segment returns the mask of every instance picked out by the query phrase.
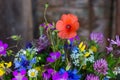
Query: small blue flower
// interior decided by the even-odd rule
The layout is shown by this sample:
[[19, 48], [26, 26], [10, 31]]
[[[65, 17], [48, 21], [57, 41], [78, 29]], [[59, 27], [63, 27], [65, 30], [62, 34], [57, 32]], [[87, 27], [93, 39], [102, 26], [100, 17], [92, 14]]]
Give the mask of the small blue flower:
[[105, 76], [103, 80], [108, 80], [110, 79], [106, 77]]
[[31, 44], [33, 43], [27, 42], [25, 47], [26, 49], [31, 48], [32, 48], [33, 45]]
[[36, 62], [36, 58], [34, 58], [30, 60], [29, 61], [25, 55], [21, 55], [20, 54], [19, 59], [14, 60], [15, 68], [19, 70], [19, 71], [22, 70], [31, 69], [33, 64], [37, 63]]
[[74, 46], [73, 48], [72, 46], [72, 53], [75, 54], [79, 53], [79, 51], [78, 47]]
[[36, 62], [36, 58], [32, 58], [34, 59], [30, 60], [30, 64], [35, 64]]

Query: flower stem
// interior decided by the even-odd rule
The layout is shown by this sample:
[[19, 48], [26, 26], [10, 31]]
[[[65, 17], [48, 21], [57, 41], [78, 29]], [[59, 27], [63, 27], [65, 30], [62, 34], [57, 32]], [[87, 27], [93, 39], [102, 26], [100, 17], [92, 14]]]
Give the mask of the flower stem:
[[46, 25], [48, 22], [46, 17], [47, 7], [48, 9], [48, 4], [45, 4], [44, 16], [45, 21]]

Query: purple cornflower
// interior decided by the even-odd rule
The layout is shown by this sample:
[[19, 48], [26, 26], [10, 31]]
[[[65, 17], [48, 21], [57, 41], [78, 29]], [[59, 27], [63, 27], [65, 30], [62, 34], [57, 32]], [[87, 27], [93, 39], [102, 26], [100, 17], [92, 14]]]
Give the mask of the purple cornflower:
[[15, 78], [12, 78], [12, 80], [28, 80], [26, 76], [25, 78], [26, 72], [25, 70], [21, 70], [20, 72], [16, 71], [13, 72], [13, 74]]
[[103, 41], [104, 37], [102, 33], [96, 33], [94, 32], [90, 34], [90, 39], [94, 41], [99, 44], [103, 43]]
[[111, 44], [116, 44], [119, 48], [120, 44], [120, 39], [118, 35], [116, 35], [116, 40], [111, 40]]
[[97, 71], [97, 72], [102, 74], [105, 75], [107, 74], [108, 66], [107, 61], [104, 59], [100, 59], [96, 61], [93, 66], [95, 68], [93, 69]]
[[8, 44], [4, 43], [1, 41], [0, 42], [0, 55], [5, 55], [6, 54], [6, 50], [8, 46]]
[[94, 75], [95, 74], [91, 74], [87, 75], [87, 76], [85, 80], [99, 80], [99, 77]]
[[37, 41], [36, 42], [36, 46], [39, 52], [46, 48], [49, 44], [50, 44], [48, 39], [46, 35], [41, 35]]
[[43, 77], [45, 80], [49, 80], [51, 77], [55, 72], [51, 67], [50, 69], [46, 69], [46, 71], [42, 73]]
[[49, 54], [51, 55], [47, 58], [47, 62], [52, 62], [50, 63], [55, 62], [59, 57], [60, 59], [61, 53], [60, 52], [53, 52]]

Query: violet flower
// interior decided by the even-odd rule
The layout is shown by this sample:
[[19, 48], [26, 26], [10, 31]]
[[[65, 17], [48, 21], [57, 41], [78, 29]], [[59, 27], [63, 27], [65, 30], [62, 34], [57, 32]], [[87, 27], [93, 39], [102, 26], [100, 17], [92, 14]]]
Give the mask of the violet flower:
[[99, 77], [94, 75], [95, 74], [91, 74], [87, 75], [87, 76], [85, 80], [99, 80]]
[[35, 45], [39, 52], [46, 48], [49, 44], [50, 44], [48, 39], [46, 35], [41, 35], [37, 41], [36, 40], [36, 45]]
[[49, 54], [51, 55], [47, 58], [47, 62], [51, 62], [51, 63], [55, 62], [59, 57], [60, 59], [61, 53], [59, 52], [53, 52]]
[[12, 78], [12, 80], [28, 80], [26, 76], [25, 78], [26, 72], [25, 70], [21, 70], [20, 72], [16, 71], [13, 72], [13, 74], [15, 78]]
[[69, 73], [65, 72], [62, 74], [61, 74], [58, 72], [57, 72], [52, 76], [52, 80], [68, 80], [68, 74]]
[[96, 33], [94, 32], [90, 34], [90, 39], [94, 41], [99, 44], [103, 43], [103, 41], [104, 37], [102, 33]]
[[120, 44], [120, 39], [118, 35], [116, 35], [116, 40], [111, 40], [111, 44], [116, 44], [119, 48]]
[[113, 51], [113, 47], [111, 46], [107, 47], [106, 46], [107, 52], [107, 53], [111, 53], [109, 52]]
[[4, 43], [1, 41], [0, 42], [0, 55], [5, 55], [6, 54], [6, 50], [8, 46], [8, 44]]
[[51, 78], [52, 74], [56, 73], [55, 72], [51, 67], [50, 69], [46, 69], [46, 71], [42, 73], [43, 77], [45, 80], [49, 80]]
[[100, 59], [96, 61], [93, 66], [95, 71], [97, 71], [97, 72], [102, 74], [105, 75], [107, 74], [108, 66], [107, 61], [104, 59]]
[[41, 26], [39, 27], [42, 27], [46, 30], [49, 28], [53, 30], [54, 28], [52, 23], [47, 23], [49, 24], [43, 23], [39, 25]]

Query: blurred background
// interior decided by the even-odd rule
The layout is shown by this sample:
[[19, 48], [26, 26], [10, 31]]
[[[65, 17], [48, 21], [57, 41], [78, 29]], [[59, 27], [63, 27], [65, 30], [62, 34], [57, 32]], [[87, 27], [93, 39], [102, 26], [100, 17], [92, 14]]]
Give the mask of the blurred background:
[[65, 13], [72, 13], [78, 16], [80, 24], [79, 35], [88, 37], [91, 32], [100, 32], [104, 33], [104, 35], [107, 39], [107, 37], [112, 38], [117, 34], [119, 34], [120, 36], [120, 0], [0, 0], [0, 40], [2, 40], [5, 42], [9, 43], [10, 45], [14, 44], [11, 40], [7, 40], [6, 38], [12, 35], [16, 35], [14, 34], [21, 35], [23, 38], [23, 42], [30, 41], [39, 37], [38, 34], [38, 30], [39, 24], [43, 23], [44, 21], [43, 12], [44, 14], [44, 6], [47, 2], [49, 5], [49, 7], [47, 11], [47, 18], [49, 22], [56, 22], [59, 18], [60, 20], [60, 16]]

